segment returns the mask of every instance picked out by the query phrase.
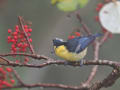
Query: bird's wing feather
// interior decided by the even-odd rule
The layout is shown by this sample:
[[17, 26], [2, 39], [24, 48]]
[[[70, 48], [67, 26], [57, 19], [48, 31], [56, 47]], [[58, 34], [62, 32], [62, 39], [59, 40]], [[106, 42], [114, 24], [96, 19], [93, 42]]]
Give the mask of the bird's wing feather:
[[80, 50], [81, 46], [81, 44], [80, 44], [76, 47], [75, 52], [76, 53]]

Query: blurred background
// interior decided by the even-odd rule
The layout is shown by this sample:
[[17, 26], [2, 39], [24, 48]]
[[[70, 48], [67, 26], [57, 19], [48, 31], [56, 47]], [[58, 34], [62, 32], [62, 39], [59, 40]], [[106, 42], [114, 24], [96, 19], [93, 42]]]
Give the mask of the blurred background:
[[[7, 38], [8, 34], [7, 31], [9, 28], [14, 29], [14, 27], [17, 23], [18, 16], [23, 16], [24, 19], [32, 22], [32, 27], [33, 31], [32, 33], [33, 45], [37, 54], [40, 54], [48, 56], [55, 59], [60, 59], [57, 57], [53, 54], [51, 54], [52, 46], [52, 39], [56, 37], [62, 38], [66, 40], [68, 36], [73, 30], [76, 27], [80, 27], [80, 23], [79, 22], [76, 18], [74, 14], [72, 14], [70, 18], [67, 17], [68, 13], [63, 12], [59, 10], [54, 6], [51, 6], [50, 1], [51, 0], [0, 0], [1, 3], [0, 8], [0, 53], [6, 53], [10, 52], [10, 45], [7, 44]], [[33, 83], [39, 83], [37, 82], [44, 83], [58, 83], [72, 85], [78, 85], [82, 82], [86, 80], [88, 76], [91, 71], [92, 66], [75, 67], [69, 66], [63, 66], [51, 65], [41, 69], [27, 68], [21, 68], [17, 67], [16, 69], [24, 82], [32, 84]], [[101, 32], [101, 29], [99, 24], [95, 21], [95, 17], [97, 14], [95, 10], [96, 6], [99, 2], [102, 2], [102, 0], [90, 0], [86, 7], [79, 10], [82, 18], [84, 22], [91, 29], [92, 33]], [[120, 56], [120, 47], [119, 49], [120, 43], [120, 35], [113, 35], [113, 37], [106, 42], [101, 48], [100, 53], [100, 59], [117, 60], [115, 61], [119, 60]], [[97, 73], [95, 78], [94, 78], [93, 82], [95, 81], [102, 80], [111, 72], [112, 68], [103, 66], [100, 66]], [[101, 90], [118, 90], [120, 87], [119, 83], [120, 83], [119, 79], [112, 87], [103, 89]], [[93, 49], [90, 45], [87, 56], [86, 55], [85, 59], [93, 59]], [[61, 90], [63, 89], [47, 88], [33, 88], [29, 90]], [[20, 89], [13, 89], [16, 90], [28, 90], [24, 88]], [[38, 62], [34, 62], [32, 63], [36, 63]]]

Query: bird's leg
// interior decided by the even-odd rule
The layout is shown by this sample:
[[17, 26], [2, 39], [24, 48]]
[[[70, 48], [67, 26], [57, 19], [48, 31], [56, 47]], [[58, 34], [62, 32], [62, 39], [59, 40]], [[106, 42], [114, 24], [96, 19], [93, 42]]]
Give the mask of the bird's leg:
[[75, 62], [78, 63], [80, 64], [80, 67], [84, 66], [83, 65], [84, 59], [80, 59], [82, 60]]
[[84, 59], [81, 59], [80, 62], [80, 67], [84, 66], [83, 65]]
[[74, 62], [69, 61], [65, 61], [65, 65], [70, 65], [74, 63]]

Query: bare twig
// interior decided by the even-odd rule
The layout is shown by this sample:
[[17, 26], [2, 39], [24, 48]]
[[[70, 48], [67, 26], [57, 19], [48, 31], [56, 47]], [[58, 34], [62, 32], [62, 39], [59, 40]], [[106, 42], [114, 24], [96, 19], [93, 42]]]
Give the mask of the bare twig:
[[22, 86], [23, 84], [24, 86], [24, 83], [21, 79], [19, 75], [17, 74], [16, 70], [13, 69], [13, 72], [16, 78]]
[[48, 60], [49, 58], [49, 57], [42, 55], [35, 54], [23, 53], [9, 53], [5, 54], [0, 54], [1, 57], [14, 56], [18, 55], [19, 56], [27, 56], [37, 60], [42, 60], [40, 59]]
[[24, 26], [22, 20], [23, 22], [23, 18], [20, 16], [18, 16], [18, 17], [20, 24], [21, 27], [25, 35], [25, 37], [29, 46], [30, 50], [32, 54], [35, 54], [35, 52], [32, 45], [31, 44], [28, 37], [27, 33], [25, 31]]
[[[98, 40], [95, 40], [93, 48], [94, 48], [94, 59], [95, 61], [99, 60], [99, 53], [100, 47], [105, 41], [108, 37], [110, 33], [108, 32], [107, 31], [98, 43]], [[91, 81], [92, 81], [96, 74], [98, 67], [98, 65], [95, 65], [92, 69], [92, 70], [87, 80], [84, 84], [86, 87], [88, 84], [88, 87]]]
[[83, 30], [89, 35], [91, 35], [92, 34], [90, 30], [87, 26], [88, 25], [84, 24], [79, 13], [77, 12], [76, 11], [76, 16], [82, 26]]

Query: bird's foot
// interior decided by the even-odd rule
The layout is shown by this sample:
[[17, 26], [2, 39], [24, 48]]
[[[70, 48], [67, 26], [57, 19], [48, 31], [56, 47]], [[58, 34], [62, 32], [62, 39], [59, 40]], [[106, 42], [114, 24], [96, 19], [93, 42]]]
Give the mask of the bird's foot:
[[83, 60], [73, 62], [67, 61], [66, 60], [64, 65], [72, 65], [77, 64], [75, 65], [80, 65], [81, 68], [84, 64], [84, 60], [82, 59]]
[[81, 68], [84, 64], [84, 60], [82, 58], [80, 61], [76, 61], [76, 64], [79, 64]]
[[73, 62], [67, 61], [65, 61], [65, 65], [69, 65], [73, 64]]

